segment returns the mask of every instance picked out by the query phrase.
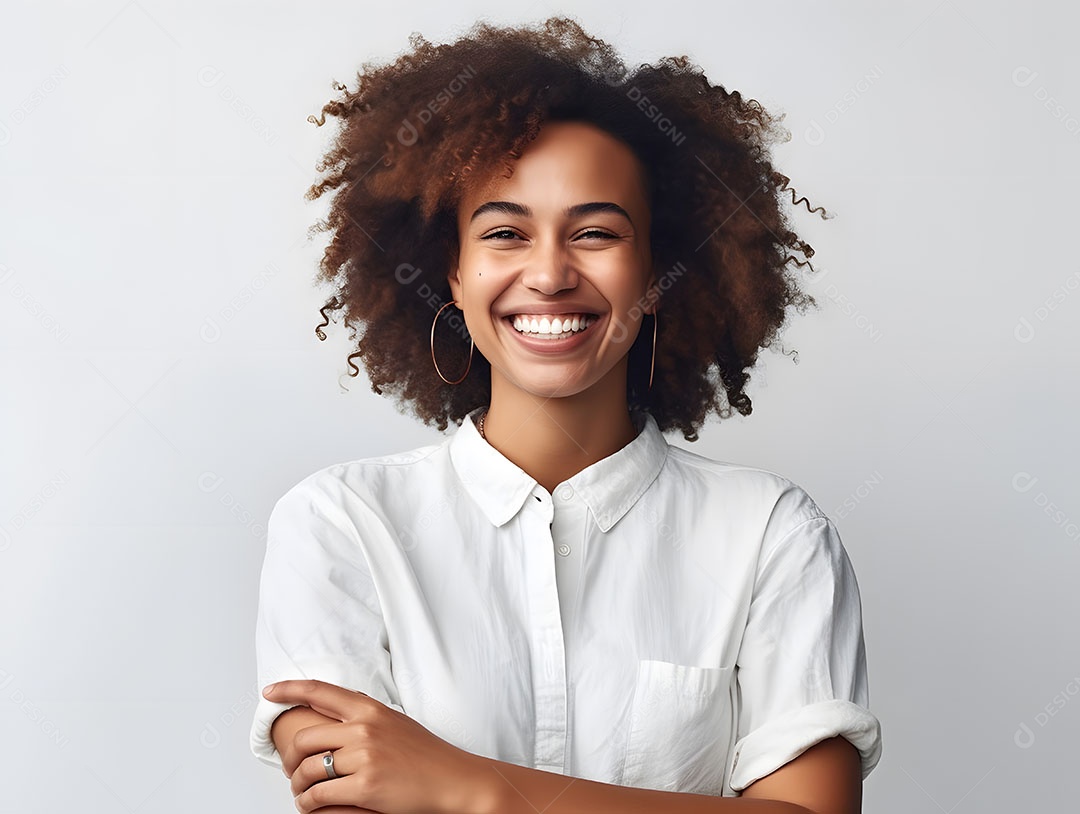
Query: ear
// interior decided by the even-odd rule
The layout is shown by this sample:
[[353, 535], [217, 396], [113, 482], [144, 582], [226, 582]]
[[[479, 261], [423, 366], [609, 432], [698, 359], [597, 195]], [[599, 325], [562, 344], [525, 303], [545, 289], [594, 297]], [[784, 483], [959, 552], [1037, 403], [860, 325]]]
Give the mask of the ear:
[[646, 282], [646, 290], [645, 297], [646, 305], [644, 309], [644, 313], [655, 314], [659, 307], [660, 291], [657, 285], [657, 277], [654, 269], [651, 266], [649, 276]]
[[458, 258], [455, 254], [450, 260], [447, 278], [454, 301], [461, 303], [462, 299], [462, 288], [459, 273], [459, 265]]

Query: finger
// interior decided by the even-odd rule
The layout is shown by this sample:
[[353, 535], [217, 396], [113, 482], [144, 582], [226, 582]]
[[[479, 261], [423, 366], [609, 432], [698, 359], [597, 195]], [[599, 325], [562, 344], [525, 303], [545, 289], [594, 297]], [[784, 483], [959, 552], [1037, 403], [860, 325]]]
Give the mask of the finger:
[[305, 705], [324, 715], [343, 721], [347, 719], [350, 711], [356, 708], [357, 703], [363, 703], [360, 699], [370, 699], [365, 694], [357, 692], [332, 684], [314, 679], [287, 680], [270, 685], [263, 690], [264, 697], [277, 703]]
[[299, 729], [293, 736], [288, 755], [282, 757], [282, 767], [285, 774], [291, 778], [305, 759], [339, 749], [347, 742], [346, 733], [342, 731], [343, 723], [319, 724]]
[[316, 784], [328, 782], [332, 779], [340, 778], [350, 773], [342, 766], [341, 751], [334, 754], [335, 758], [333, 766], [337, 778], [332, 778], [328, 775], [324, 761], [327, 750], [303, 759], [290, 777], [290, 786], [293, 796], [296, 797]]
[[315, 784], [294, 798], [294, 803], [298, 811], [304, 814], [315, 811], [323, 812], [325, 807], [353, 805], [355, 792], [347, 777], [337, 779]]

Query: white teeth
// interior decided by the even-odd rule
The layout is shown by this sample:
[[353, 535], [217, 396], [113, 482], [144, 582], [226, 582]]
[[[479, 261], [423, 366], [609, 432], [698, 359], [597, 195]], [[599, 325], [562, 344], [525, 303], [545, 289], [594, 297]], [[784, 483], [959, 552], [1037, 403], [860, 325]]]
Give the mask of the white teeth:
[[542, 335], [554, 337], [563, 336], [585, 330], [596, 318], [582, 315], [571, 315], [564, 317], [554, 317], [549, 320], [547, 316], [543, 316], [539, 319], [525, 315], [518, 315], [513, 318], [513, 327], [521, 333]]

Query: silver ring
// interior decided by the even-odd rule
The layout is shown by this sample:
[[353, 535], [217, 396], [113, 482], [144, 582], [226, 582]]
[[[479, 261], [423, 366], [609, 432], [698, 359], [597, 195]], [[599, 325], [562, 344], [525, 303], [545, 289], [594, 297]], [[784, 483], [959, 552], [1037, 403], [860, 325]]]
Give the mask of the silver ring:
[[327, 752], [323, 759], [323, 763], [328, 779], [336, 779], [338, 776], [334, 769], [334, 758], [332, 752]]

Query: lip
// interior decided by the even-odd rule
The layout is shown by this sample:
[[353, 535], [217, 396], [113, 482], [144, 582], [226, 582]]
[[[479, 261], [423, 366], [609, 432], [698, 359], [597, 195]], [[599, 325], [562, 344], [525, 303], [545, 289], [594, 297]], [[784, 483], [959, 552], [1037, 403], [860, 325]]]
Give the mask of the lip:
[[522, 306], [516, 310], [508, 310], [502, 314], [502, 319], [519, 315], [574, 314], [586, 314], [594, 316], [600, 316], [592, 311], [590, 306], [584, 304], [569, 302], [563, 302], [556, 304]]
[[[575, 350], [590, 339], [595, 330], [605, 319], [605, 315], [596, 315], [588, 327], [566, 338], [554, 339], [539, 339], [524, 335], [514, 328], [512, 322], [513, 316], [519, 313], [531, 313], [527, 311], [519, 311], [512, 315], [503, 317], [500, 321], [519, 343], [530, 350], [547, 354], [559, 354]], [[552, 313], [548, 311], [542, 313]]]

